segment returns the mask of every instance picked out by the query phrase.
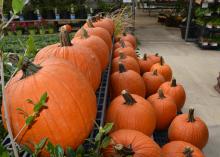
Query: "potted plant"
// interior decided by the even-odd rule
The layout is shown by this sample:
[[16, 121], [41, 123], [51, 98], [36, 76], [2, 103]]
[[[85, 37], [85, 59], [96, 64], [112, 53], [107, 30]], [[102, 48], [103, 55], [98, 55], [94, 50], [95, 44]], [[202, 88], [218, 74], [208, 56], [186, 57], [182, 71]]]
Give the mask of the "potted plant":
[[30, 35], [35, 35], [36, 33], [36, 27], [33, 25], [29, 25], [28, 27], [28, 31]]
[[46, 31], [44, 27], [45, 26], [41, 26], [39, 30], [39, 33], [42, 35], [44, 35]]
[[47, 30], [49, 34], [53, 34], [54, 32], [54, 26], [51, 24], [49, 24]]

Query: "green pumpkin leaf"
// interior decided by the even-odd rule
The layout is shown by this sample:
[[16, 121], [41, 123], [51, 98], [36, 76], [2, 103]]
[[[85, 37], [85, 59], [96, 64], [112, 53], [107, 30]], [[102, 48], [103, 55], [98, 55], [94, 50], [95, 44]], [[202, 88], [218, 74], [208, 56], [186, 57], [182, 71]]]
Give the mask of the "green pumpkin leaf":
[[53, 144], [49, 141], [46, 146], [46, 149], [48, 153], [53, 154], [54, 154], [55, 150], [55, 148]]
[[63, 148], [59, 145], [56, 145], [55, 147], [55, 151], [56, 157], [63, 157], [64, 156], [64, 152]]
[[35, 144], [35, 148], [41, 150], [45, 145], [48, 139], [49, 138], [43, 138], [36, 146]]
[[42, 108], [43, 107], [47, 106], [45, 104], [47, 100], [48, 96], [47, 97], [47, 93], [44, 93], [41, 97], [39, 102], [36, 104], [35, 104], [34, 108], [34, 112], [39, 113]]
[[29, 103], [34, 104], [33, 100], [29, 99], [25, 100]]
[[25, 5], [24, 0], [12, 0], [12, 7], [14, 14], [17, 14], [22, 11], [22, 10], [24, 6]]
[[34, 116], [33, 116], [29, 116], [26, 120], [25, 122], [28, 127], [30, 125], [34, 122], [35, 118]]
[[76, 157], [76, 153], [71, 147], [67, 147], [66, 152], [67, 157]]
[[84, 157], [85, 150], [83, 146], [81, 145], [77, 148], [76, 153], [76, 157]]
[[101, 147], [101, 148], [105, 148], [109, 146], [107, 145], [109, 145], [111, 141], [111, 137], [107, 136], [102, 140]]
[[96, 142], [101, 140], [101, 139], [103, 135], [103, 134], [104, 133], [100, 132], [96, 135], [95, 140]]
[[47, 101], [48, 95], [46, 91], [42, 96], [41, 95], [40, 102], [41, 104], [45, 104]]
[[27, 47], [25, 53], [25, 57], [32, 58], [34, 55], [35, 57], [35, 55], [37, 51], [33, 36], [29, 36], [29, 37], [26, 43]]
[[114, 124], [112, 123], [106, 123], [104, 127], [103, 128], [104, 132], [105, 130], [105, 134], [108, 134], [112, 129]]

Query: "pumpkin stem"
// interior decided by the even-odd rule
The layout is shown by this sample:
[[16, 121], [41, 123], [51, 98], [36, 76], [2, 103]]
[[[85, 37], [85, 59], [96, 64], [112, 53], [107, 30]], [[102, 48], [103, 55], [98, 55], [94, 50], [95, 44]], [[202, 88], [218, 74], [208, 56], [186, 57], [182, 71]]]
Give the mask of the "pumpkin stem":
[[121, 144], [116, 144], [114, 147], [115, 151], [121, 156], [124, 157], [129, 156], [133, 156], [135, 153], [133, 150], [131, 145], [128, 145], [128, 147], [126, 147]]
[[147, 58], [147, 54], [145, 53], [143, 57], [143, 61], [144, 59], [146, 62]]
[[23, 71], [23, 76], [20, 78], [23, 79], [36, 73], [42, 68], [41, 66], [33, 64], [30, 60], [26, 57], [19, 59], [19, 56], [16, 54], [10, 54], [9, 56], [9, 60], [12, 64], [20, 66], [19, 67], [19, 69]]
[[95, 16], [96, 20], [97, 21], [101, 20], [101, 19], [100, 15], [96, 15], [98, 16]]
[[89, 37], [88, 33], [86, 29], [82, 27], [81, 30], [82, 30], [82, 34], [81, 37], [85, 39], [87, 39]]
[[195, 122], [194, 113], [194, 108], [190, 108], [189, 110], [188, 117], [188, 122]]
[[94, 28], [94, 26], [91, 19], [88, 19], [87, 22], [88, 27], [90, 28]]
[[136, 101], [131, 95], [128, 91], [124, 90], [121, 92], [121, 93], [125, 101], [125, 104], [130, 105], [134, 105], [132, 104], [138, 103]]
[[183, 153], [185, 156], [186, 157], [193, 157], [192, 153], [194, 152], [193, 148], [187, 146], [186, 148], [185, 146]]
[[120, 43], [122, 48], [125, 48], [126, 47], [125, 42], [121, 39], [120, 38]]
[[157, 54], [156, 52], [155, 56], [159, 56], [158, 52]]
[[72, 45], [68, 31], [64, 28], [66, 27], [61, 27], [60, 35], [60, 39], [61, 47], [68, 46], [72, 46]]
[[91, 20], [93, 22], [97, 22], [97, 21], [96, 17], [92, 17]]
[[157, 76], [158, 74], [157, 70], [156, 68], [153, 72], [153, 75]]
[[124, 36], [128, 35], [127, 34], [124, 30], [123, 35]]
[[120, 62], [119, 63], [119, 72], [122, 73], [127, 71], [124, 65]]
[[124, 53], [123, 52], [119, 52], [120, 61], [121, 60], [126, 58], [126, 57]]
[[176, 80], [177, 79], [173, 78], [171, 83], [171, 87], [176, 87], [177, 85]]
[[164, 60], [162, 56], [160, 58], [160, 65], [162, 66], [164, 64]]
[[158, 92], [159, 98], [162, 99], [166, 98], [164, 94], [162, 89], [159, 89]]

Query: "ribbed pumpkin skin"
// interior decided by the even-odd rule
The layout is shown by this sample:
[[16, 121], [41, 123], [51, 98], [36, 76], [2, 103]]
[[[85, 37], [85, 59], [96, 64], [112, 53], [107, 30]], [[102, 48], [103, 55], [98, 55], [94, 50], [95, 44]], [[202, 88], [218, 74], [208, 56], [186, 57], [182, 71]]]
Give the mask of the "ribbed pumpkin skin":
[[136, 40], [135, 36], [134, 36], [131, 34], [126, 33], [126, 35], [122, 35], [121, 39], [122, 37], [122, 40], [127, 41], [129, 41], [133, 46], [135, 49], [137, 47]]
[[165, 81], [164, 77], [160, 74], [154, 75], [153, 72], [146, 72], [145, 74], [144, 72], [143, 79], [145, 83], [146, 91], [146, 95], [147, 97], [151, 95], [156, 93], [159, 88]]
[[148, 57], [152, 62], [153, 64], [160, 63], [160, 56], [156, 54], [154, 55], [149, 55]]
[[149, 72], [152, 66], [153, 66], [153, 62], [148, 58], [146, 60], [138, 58], [138, 62], [141, 70], [141, 74], [144, 74], [145, 72]]
[[199, 117], [195, 117], [195, 122], [188, 122], [188, 114], [181, 114], [183, 115], [178, 115], [173, 121], [170, 126], [168, 132], [168, 136], [171, 142], [172, 141], [176, 141], [180, 140], [183, 141], [188, 142], [201, 149], [207, 144], [209, 135], [208, 129], [206, 125]]
[[155, 94], [151, 96], [147, 99], [152, 105], [154, 107], [157, 118], [157, 122], [156, 129], [159, 130], [163, 130], [167, 129], [174, 118], [176, 117], [177, 111], [176, 105], [173, 99], [170, 97], [166, 95], [165, 94], [165, 98], [160, 98], [160, 97], [157, 92], [156, 94]]
[[163, 75], [166, 81], [170, 81], [172, 78], [172, 70], [168, 64], [165, 64], [161, 65], [160, 63], [156, 63], [158, 64], [155, 64], [152, 66], [150, 71], [152, 71], [157, 70], [158, 72], [159, 73]]
[[160, 147], [150, 138], [142, 133], [134, 130], [126, 130], [122, 129], [124, 130], [119, 130], [110, 134], [110, 136], [112, 139], [112, 143], [109, 147], [104, 150], [104, 157], [116, 157], [117, 155], [113, 147], [113, 144], [121, 144], [127, 147], [127, 146], [131, 145], [132, 148], [135, 153], [133, 156], [134, 157], [160, 157], [162, 156]]
[[136, 103], [132, 105], [125, 104], [126, 101], [124, 100], [123, 96], [119, 96], [114, 99], [111, 103], [107, 111], [106, 118], [106, 122], [110, 122], [115, 124], [113, 130], [128, 129], [137, 130], [149, 136], [151, 136], [155, 128], [156, 124], [156, 116], [153, 108], [149, 102], [143, 98], [137, 95], [133, 94], [131, 94], [137, 103]]
[[127, 91], [132, 94], [136, 94], [140, 96], [145, 97], [145, 85], [143, 80], [141, 76], [136, 72], [132, 70], [127, 70], [127, 71], [122, 73], [118, 72], [113, 73], [111, 76], [111, 98], [114, 98], [120, 95], [123, 89], [129, 90]]
[[[121, 48], [122, 47], [120, 41], [118, 43], [117, 41], [114, 45], [114, 50], [118, 49], [116, 48]], [[128, 41], [124, 41], [125, 45], [125, 47], [130, 47], [134, 49], [134, 46]]]
[[174, 99], [177, 106], [177, 110], [180, 111], [181, 111], [181, 110], [185, 103], [186, 97], [185, 91], [182, 85], [178, 84], [177, 85], [176, 87], [171, 87], [172, 82], [171, 84], [171, 82], [167, 82], [163, 83], [160, 87], [164, 92], [164, 93], [170, 96]]
[[140, 70], [138, 62], [132, 57], [128, 56], [124, 56], [126, 57], [124, 59], [120, 59], [120, 57], [117, 57], [112, 60], [112, 73], [113, 73], [119, 70], [119, 61], [122, 62], [126, 69], [136, 71], [134, 72], [140, 73]]
[[137, 60], [138, 60], [137, 57], [136, 53], [134, 49], [130, 47], [126, 47], [124, 48], [118, 48], [114, 51], [113, 58], [114, 58], [118, 57], [120, 52], [124, 53], [125, 55], [130, 56], [136, 59]]
[[[111, 36], [113, 35], [114, 31], [114, 29], [108, 20], [100, 19], [102, 20], [98, 20], [97, 22], [93, 22], [91, 23], [95, 26], [93, 27], [99, 27], [103, 28], [108, 31]], [[83, 28], [84, 26], [84, 28], [88, 28], [87, 22], [86, 24], [84, 24]]]
[[[20, 80], [23, 73], [22, 70], [18, 72], [9, 83], [5, 91], [10, 121], [14, 138], [26, 122], [22, 114], [15, 109], [21, 108], [30, 114], [33, 113], [33, 105], [25, 101], [28, 99], [32, 99], [35, 103], [38, 102], [42, 94], [46, 92], [48, 93], [48, 99], [47, 104], [48, 108], [42, 110], [34, 123], [30, 129], [25, 129], [21, 134], [16, 141], [21, 144], [26, 144], [32, 148], [30, 141], [35, 144], [40, 142], [43, 138], [48, 137], [53, 144], [59, 144], [64, 148], [70, 147], [77, 148], [88, 137], [93, 126], [93, 120], [95, 120], [97, 111], [96, 104], [96, 97], [93, 90], [84, 77], [74, 66], [65, 60], [54, 58], [50, 58], [41, 63], [42, 69], [33, 75]], [[4, 111], [2, 106], [2, 112], [4, 118]]]
[[[83, 28], [89, 33], [87, 34], [91, 36], [92, 35], [97, 36], [103, 39], [108, 46], [109, 50], [109, 52], [112, 48], [112, 40], [111, 36], [107, 30], [103, 28], [99, 27], [95, 27], [93, 28], [85, 27], [87, 28]], [[75, 34], [74, 37], [81, 37], [82, 31], [80, 28]]]
[[72, 43], [75, 45], [76, 44], [78, 44], [83, 47], [87, 47], [91, 49], [96, 55], [98, 58], [100, 62], [102, 71], [104, 71], [106, 68], [109, 62], [109, 51], [108, 47], [104, 41], [100, 38], [96, 36], [89, 36], [88, 38], [78, 37], [72, 39]]
[[192, 157], [205, 157], [201, 151], [196, 147], [189, 143], [182, 141], [173, 141], [167, 144], [162, 147], [162, 151], [163, 157], [186, 157], [183, 152], [186, 147], [189, 147], [193, 149]]
[[74, 66], [76, 66], [78, 70], [82, 72], [95, 91], [98, 89], [101, 79], [101, 67], [98, 59], [96, 55], [88, 48], [87, 48], [80, 46], [75, 45], [73, 46], [60, 47], [59, 44], [55, 44], [46, 47], [40, 50], [37, 54], [35, 58], [35, 62], [39, 64], [40, 63], [44, 60], [49, 58], [52, 57], [62, 58], [66, 60], [71, 62]]

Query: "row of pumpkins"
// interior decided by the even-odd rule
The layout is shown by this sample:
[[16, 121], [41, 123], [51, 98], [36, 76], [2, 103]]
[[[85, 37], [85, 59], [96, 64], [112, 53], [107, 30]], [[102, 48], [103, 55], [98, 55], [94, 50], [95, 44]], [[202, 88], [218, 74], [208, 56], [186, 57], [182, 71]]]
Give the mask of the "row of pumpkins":
[[[130, 34], [123, 34], [121, 38], [114, 45], [114, 50], [112, 64], [112, 69], [110, 89], [111, 100], [106, 116], [106, 122], [110, 122], [114, 123], [113, 133], [110, 135], [113, 140], [112, 144], [108, 149], [104, 151], [107, 157], [115, 156], [115, 152], [125, 156], [132, 155], [136, 157], [187, 157], [204, 157], [204, 156], [200, 149], [202, 149], [207, 143], [209, 134], [206, 124], [198, 117], [194, 117], [194, 108], [190, 109], [188, 114], [176, 115], [181, 112], [181, 110], [184, 105], [186, 97], [185, 91], [182, 85], [176, 83], [176, 79], [172, 78], [172, 71], [170, 66], [164, 62], [164, 58], [157, 54], [148, 56], [144, 54], [143, 58], [138, 58], [135, 51], [136, 47], [136, 38]], [[155, 130], [158, 131], [164, 131], [168, 129], [168, 137], [171, 142], [162, 147], [162, 149], [150, 138]]]
[[[113, 44], [111, 38], [114, 33], [114, 23], [112, 19], [108, 18], [103, 18], [96, 21], [89, 21], [77, 32], [71, 41], [69, 34], [70, 29], [66, 25], [60, 28], [60, 43], [46, 46], [38, 52], [33, 62], [24, 60], [21, 70], [7, 83], [5, 90], [7, 109], [12, 130], [14, 137], [19, 134], [15, 141], [22, 145], [27, 145], [34, 151], [33, 143], [37, 143], [45, 137], [48, 137], [53, 144], [59, 144], [64, 148], [70, 146], [75, 149], [87, 138], [91, 131], [96, 118], [97, 108], [95, 92], [98, 88], [101, 80], [101, 74], [106, 68], [109, 63], [109, 53]], [[208, 131], [206, 125], [198, 117], [194, 118], [192, 109], [189, 115], [185, 114], [175, 117], [178, 109], [179, 112], [185, 102], [184, 91], [181, 85], [177, 84], [174, 78], [171, 83], [166, 81], [170, 81], [172, 74], [171, 68], [164, 62], [163, 58], [156, 55], [146, 56], [142, 59], [138, 59], [135, 52], [136, 44], [136, 38], [130, 34], [122, 34], [121, 36], [115, 37], [117, 42], [114, 45], [114, 57], [112, 65], [111, 86], [111, 97], [112, 101], [107, 111], [106, 122], [114, 122], [114, 132], [109, 135], [112, 137], [112, 143], [104, 152], [105, 157], [116, 156], [115, 151], [123, 156], [132, 155], [136, 157], [147, 156], [155, 157], [172, 155], [176, 156], [184, 151], [187, 157], [193, 156], [198, 157], [203, 156], [198, 148], [202, 148], [206, 144], [208, 137]], [[24, 113], [17, 110], [18, 108], [23, 110], [29, 114], [33, 114], [34, 106], [26, 99], [30, 99], [37, 103], [44, 92], [48, 92], [47, 108], [43, 109], [32, 125], [22, 130], [25, 123]], [[179, 140], [175, 142], [172, 142], [163, 147], [162, 152], [157, 144], [150, 137], [155, 129], [162, 130], [169, 127], [169, 136], [171, 141]], [[42, 156], [49, 156], [46, 152], [42, 151]], [[5, 114], [4, 108], [2, 108], [3, 118]], [[140, 74], [144, 74], [142, 78]], [[148, 96], [148, 100], [144, 99]]]

